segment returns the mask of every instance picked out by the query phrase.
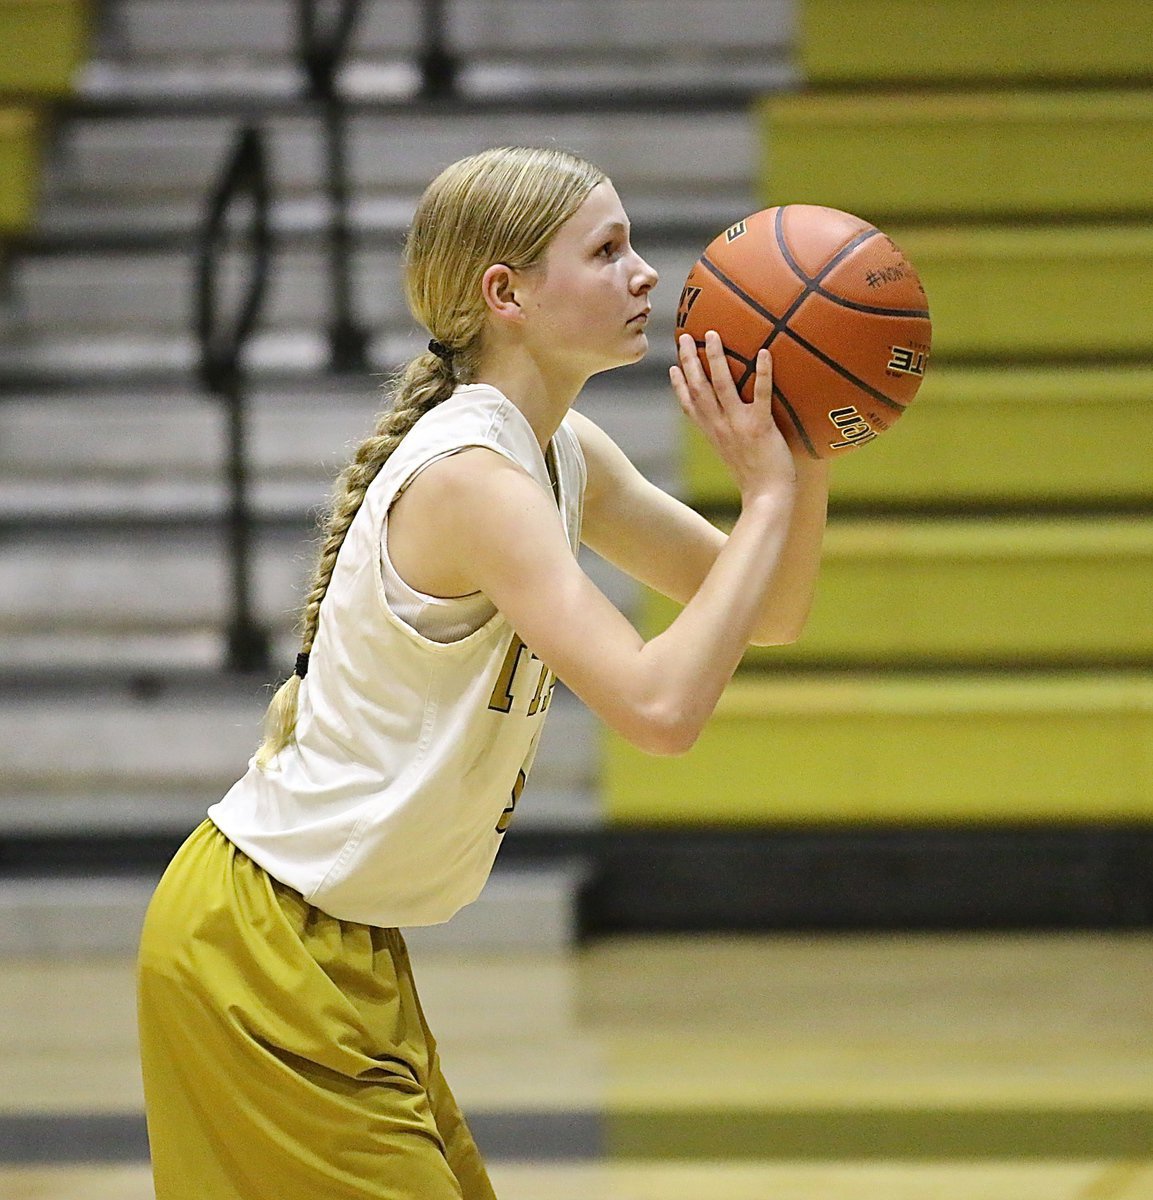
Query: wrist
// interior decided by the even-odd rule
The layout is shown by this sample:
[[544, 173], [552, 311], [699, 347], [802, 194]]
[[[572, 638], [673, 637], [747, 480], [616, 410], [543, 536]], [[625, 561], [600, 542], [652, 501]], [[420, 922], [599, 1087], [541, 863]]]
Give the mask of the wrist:
[[797, 492], [797, 479], [793, 477], [777, 477], [771, 480], [762, 482], [741, 492], [741, 512], [761, 511], [771, 514], [779, 514], [782, 509], [791, 509]]
[[794, 455], [794, 464], [798, 481], [827, 481], [830, 471], [831, 460], [824, 458], [813, 458], [807, 455]]

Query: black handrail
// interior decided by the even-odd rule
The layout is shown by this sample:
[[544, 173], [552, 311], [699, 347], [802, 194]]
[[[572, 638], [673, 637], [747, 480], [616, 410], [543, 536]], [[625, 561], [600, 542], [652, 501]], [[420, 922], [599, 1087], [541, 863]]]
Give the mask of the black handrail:
[[[272, 237], [269, 219], [270, 185], [263, 139], [257, 126], [245, 126], [239, 133], [209, 201], [197, 248], [196, 293], [196, 329], [199, 346], [199, 373], [203, 385], [223, 402], [228, 418], [229, 441], [227, 471], [229, 502], [225, 523], [231, 574], [231, 611], [227, 632], [227, 666], [234, 671], [267, 671], [270, 661], [269, 636], [254, 618], [251, 594], [251, 517], [246, 439], [246, 406], [245, 348], [259, 321], [266, 292], [272, 253]], [[251, 254], [239, 303], [229, 313], [221, 301], [220, 272], [231, 243], [237, 233], [230, 216], [235, 208], [247, 201], [250, 219], [239, 240]]]
[[421, 49], [418, 63], [421, 75], [420, 96], [425, 99], [444, 99], [454, 96], [457, 90], [459, 70], [458, 58], [450, 51], [447, 27], [445, 0], [423, 0], [421, 7]]
[[325, 149], [325, 182], [328, 204], [328, 257], [330, 292], [330, 322], [328, 330], [330, 366], [336, 372], [358, 372], [368, 368], [368, 331], [355, 319], [352, 276], [353, 244], [349, 223], [346, 109], [336, 80], [362, 7], [362, 0], [333, 0], [335, 11], [323, 18], [320, 0], [298, 0], [298, 39], [301, 64], [308, 80], [309, 97], [322, 107]]

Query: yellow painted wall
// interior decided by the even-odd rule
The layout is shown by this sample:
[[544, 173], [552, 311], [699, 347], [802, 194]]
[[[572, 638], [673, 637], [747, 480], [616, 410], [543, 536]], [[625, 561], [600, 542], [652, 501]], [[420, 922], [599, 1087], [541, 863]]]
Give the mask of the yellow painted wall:
[[652, 758], [613, 738], [609, 745], [607, 811], [611, 822], [646, 825], [865, 822], [1039, 822], [1130, 819], [1153, 820], [1153, 672], [1031, 677], [928, 675], [749, 676], [733, 681], [696, 748], [680, 758]]
[[801, 63], [805, 79], [813, 83], [857, 84], [869, 88], [879, 83], [993, 80], [1054, 80], [1109, 81], [1151, 76], [1150, 47], [1153, 43], [1153, 7], [1145, 0], [802, 0], [799, 7]]

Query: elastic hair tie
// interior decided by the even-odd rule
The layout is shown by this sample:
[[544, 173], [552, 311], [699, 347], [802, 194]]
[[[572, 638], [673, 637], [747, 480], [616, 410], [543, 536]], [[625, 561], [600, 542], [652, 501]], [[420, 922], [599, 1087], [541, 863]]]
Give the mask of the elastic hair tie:
[[453, 356], [453, 351], [443, 343], [435, 339], [431, 339], [428, 344], [428, 351], [436, 356], [446, 363], [450, 362]]
[[298, 653], [295, 664], [294, 674], [302, 679], [306, 678], [309, 662], [309, 652], [306, 651]]

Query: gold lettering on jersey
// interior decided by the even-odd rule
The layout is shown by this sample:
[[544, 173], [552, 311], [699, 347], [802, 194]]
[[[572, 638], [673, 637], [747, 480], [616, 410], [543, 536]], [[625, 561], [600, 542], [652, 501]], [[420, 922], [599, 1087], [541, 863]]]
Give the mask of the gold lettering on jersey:
[[[537, 668], [538, 673], [532, 684], [534, 689], [527, 707], [527, 715], [533, 716], [548, 709], [555, 678], [544, 663], [530, 652], [518, 635], [514, 634], [498, 675], [488, 706], [490, 710], [506, 713], [512, 712], [517, 694], [527, 695], [527, 686], [518, 686], [518, 680], [521, 675], [532, 678], [529, 666]], [[522, 667], [522, 658], [526, 661]]]
[[517, 778], [512, 790], [509, 804], [505, 807], [495, 828], [498, 833], [504, 833], [510, 824], [518, 802], [523, 791], [527, 780], [524, 769], [518, 771]]
[[541, 669], [536, 689], [527, 711], [529, 716], [536, 715], [538, 711], [546, 711], [550, 703], [555, 680], [550, 671], [541, 663]]

